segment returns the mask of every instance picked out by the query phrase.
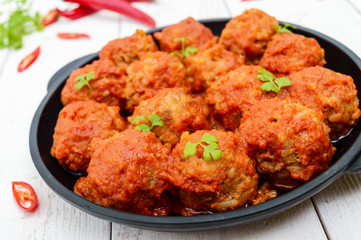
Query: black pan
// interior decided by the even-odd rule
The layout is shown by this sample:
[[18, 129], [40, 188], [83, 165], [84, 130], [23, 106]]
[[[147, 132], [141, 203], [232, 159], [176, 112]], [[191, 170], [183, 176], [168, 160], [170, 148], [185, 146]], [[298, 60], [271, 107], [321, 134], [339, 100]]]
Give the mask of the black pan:
[[[169, 231], [196, 231], [218, 229], [246, 224], [275, 215], [292, 207], [309, 198], [330, 184], [342, 175], [361, 171], [361, 158], [360, 154], [361, 146], [361, 125], [359, 121], [348, 136], [334, 143], [337, 149], [329, 169], [317, 177], [301, 186], [274, 199], [254, 206], [218, 214], [210, 215], [183, 217], [179, 216], [159, 217], [142, 215], [124, 212], [104, 207], [86, 200], [72, 192], [73, 187], [79, 176], [63, 169], [50, 154], [54, 130], [59, 112], [63, 107], [60, 100], [60, 94], [67, 78], [73, 70], [97, 59], [98, 52], [81, 58], [70, 63], [59, 70], [50, 80], [48, 87], [48, 92], [38, 108], [31, 125], [29, 143], [33, 161], [38, 171], [49, 187], [65, 200], [84, 211], [99, 218], [135, 227], [154, 230]], [[326, 68], [352, 76], [359, 91], [357, 96], [361, 100], [361, 60], [350, 50], [338, 42], [318, 32], [296, 25], [297, 28], [294, 32], [316, 39], [325, 50], [327, 63]], [[215, 20], [200, 21], [211, 29], [215, 35], [219, 35], [229, 19], [215, 19]], [[147, 32], [151, 34], [162, 29], [156, 29]]]

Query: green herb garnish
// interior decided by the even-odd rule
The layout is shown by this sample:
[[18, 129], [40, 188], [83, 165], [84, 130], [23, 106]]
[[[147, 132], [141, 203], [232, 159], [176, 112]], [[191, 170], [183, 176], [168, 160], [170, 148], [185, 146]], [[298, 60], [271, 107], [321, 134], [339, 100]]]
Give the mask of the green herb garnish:
[[90, 80], [94, 78], [94, 72], [92, 71], [85, 75], [80, 75], [75, 78], [74, 81], [78, 83], [75, 84], [75, 88], [80, 90], [85, 84], [90, 90], [90, 91], [94, 91], [93, 90], [89, 82]]
[[143, 115], [134, 117], [131, 123], [133, 126], [138, 120], [142, 120], [146, 123], [142, 123], [136, 126], [135, 129], [145, 132], [150, 132], [153, 128], [155, 126], [163, 126], [164, 124], [164, 123], [161, 119], [161, 117], [157, 114], [154, 114], [150, 115]]
[[40, 14], [37, 11], [34, 16], [30, 15], [30, 10], [31, 4], [26, 0], [16, 0], [14, 1], [6, 1], [2, 3], [4, 4], [15, 3], [16, 9], [10, 12], [8, 20], [0, 23], [0, 49], [9, 48], [20, 49], [23, 45], [23, 37], [30, 34], [35, 31], [41, 31], [44, 27], [41, 22], [42, 18]]
[[286, 23], [282, 23], [282, 26], [274, 26], [277, 31], [277, 33], [292, 33], [291, 29], [290, 31], [289, 28], [296, 29], [296, 27], [290, 24]]
[[289, 86], [291, 85], [291, 82], [289, 78], [285, 77], [275, 78], [273, 74], [265, 69], [261, 67], [258, 67], [259, 75], [258, 73], [257, 78], [264, 82], [261, 87], [261, 90], [269, 92], [269, 91], [273, 91], [277, 93], [280, 92], [282, 87]]
[[[196, 151], [196, 146], [199, 145], [203, 147], [204, 148], [203, 157], [204, 160], [209, 161], [213, 158], [214, 161], [221, 159], [222, 155], [222, 153], [220, 149], [218, 144], [218, 140], [214, 135], [207, 133], [205, 133], [200, 141], [197, 141], [197, 143], [192, 143], [188, 141], [185, 146], [185, 148], [183, 152], [184, 158], [195, 155]], [[204, 143], [208, 144], [206, 145], [202, 144]]]
[[174, 39], [175, 42], [180, 41], [181, 41], [181, 52], [177, 51], [172, 52], [171, 55], [179, 55], [183, 61], [185, 57], [189, 57], [190, 55], [195, 53], [199, 49], [191, 47], [186, 47], [185, 49], [185, 41], [189, 38], [185, 37], [182, 37], [184, 38], [178, 38]]

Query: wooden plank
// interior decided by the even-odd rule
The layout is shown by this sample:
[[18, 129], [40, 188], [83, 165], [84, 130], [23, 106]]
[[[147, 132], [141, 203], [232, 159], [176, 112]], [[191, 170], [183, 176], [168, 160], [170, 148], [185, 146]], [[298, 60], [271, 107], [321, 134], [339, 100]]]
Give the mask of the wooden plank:
[[2, 49], [4, 50], [0, 50], [0, 77], [2, 73], [2, 72], [4, 68], [4, 66], [9, 54], [9, 50], [7, 49]]
[[356, 8], [355, 9], [355, 11], [357, 11], [361, 16], [361, 1], [357, 0], [346, 0], [348, 3], [352, 5], [352, 7]]
[[361, 222], [360, 218], [361, 212], [361, 174], [355, 174], [342, 177], [330, 186], [315, 196], [313, 198], [317, 209], [328, 236], [333, 239], [359, 239], [361, 235], [361, 230], [360, 226]]
[[[53, 74], [64, 65], [74, 59], [97, 51], [110, 40], [117, 37], [119, 32], [118, 14], [102, 11], [92, 16], [74, 21], [70, 21], [66, 19], [60, 19], [54, 24], [48, 26], [44, 31], [35, 33], [25, 38], [23, 49], [12, 51], [4, 65], [3, 72], [0, 77], [1, 88], [0, 101], [0, 110], [3, 114], [0, 120], [0, 149], [3, 161], [0, 161], [0, 190], [4, 196], [0, 200], [1, 206], [7, 206], [2, 208], [3, 216], [0, 220], [0, 225], [3, 233], [2, 238], [7, 239], [110, 239], [111, 223], [91, 216], [77, 209], [57, 196], [43, 181], [36, 170], [32, 162], [28, 145], [28, 138], [29, 128], [34, 114], [40, 102], [45, 94], [48, 81]], [[11, 190], [11, 181], [25, 181], [30, 183], [37, 192], [39, 200], [39, 207], [34, 213], [24, 213], [14, 203]], [[21, 74], [17, 73], [17, 66], [21, 59], [40, 45], [41, 53], [38, 59], [31, 67]], [[33, 1], [33, 8], [44, 14], [50, 10], [62, 4], [66, 7], [68, 5], [58, 1], [39, 1]], [[84, 32], [91, 35], [91, 40], [60, 40], [57, 36], [57, 32]]]
[[217, 231], [186, 233], [174, 233], [150, 231], [146, 230], [141, 230], [116, 224], [113, 223], [113, 232], [112, 239], [119, 239], [126, 240], [134, 239], [138, 240], [155, 239], [172, 239], [176, 240], [181, 239], [197, 240], [206, 239], [233, 240], [231, 239], [262, 239], [262, 238], [270, 240], [289, 239], [291, 235], [293, 239], [327, 239], [310, 200], [308, 200], [298, 206], [276, 216], [244, 226]]
[[[0, 190], [4, 196], [0, 201], [1, 206], [7, 206], [2, 208], [2, 212], [3, 216], [0, 220], [0, 226], [8, 236], [14, 239], [23, 239], [25, 235], [29, 239], [89, 239], [95, 236], [99, 239], [107, 239], [110, 235], [110, 225], [107, 221], [102, 221], [76, 209], [68, 203], [58, 197], [44, 182], [34, 168], [28, 148], [28, 135], [30, 123], [35, 110], [43, 95], [41, 89], [31, 82], [38, 82], [42, 72], [29, 71], [24, 77], [19, 77], [17, 73], [11, 74], [13, 63], [18, 62], [13, 53], [7, 62], [4, 72], [1, 77], [2, 87], [2, 91], [0, 102], [0, 111], [6, 114], [6, 118], [0, 118], [0, 133], [2, 137], [0, 140], [0, 149], [3, 161], [0, 162]], [[12, 196], [11, 187], [11, 181], [25, 181], [31, 184], [34, 188], [38, 195], [39, 203], [39, 208], [33, 213], [24, 213], [15, 204]]]

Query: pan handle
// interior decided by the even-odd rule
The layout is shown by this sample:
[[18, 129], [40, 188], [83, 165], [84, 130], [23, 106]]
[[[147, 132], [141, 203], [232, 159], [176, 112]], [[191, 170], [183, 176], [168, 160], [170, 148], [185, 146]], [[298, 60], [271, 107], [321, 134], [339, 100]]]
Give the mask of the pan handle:
[[356, 160], [352, 163], [351, 164], [346, 170], [345, 172], [346, 174], [350, 174], [361, 173], [361, 155], [359, 155]]
[[49, 91], [52, 87], [52, 86], [57, 85], [56, 83], [62, 82], [68, 78], [68, 77], [74, 69], [74, 66], [83, 66], [88, 63], [92, 62], [94, 59], [95, 61], [98, 56], [98, 53], [94, 53], [80, 58], [73, 61], [64, 66], [54, 74], [52, 78], [50, 79], [48, 83], [47, 89], [48, 93]]

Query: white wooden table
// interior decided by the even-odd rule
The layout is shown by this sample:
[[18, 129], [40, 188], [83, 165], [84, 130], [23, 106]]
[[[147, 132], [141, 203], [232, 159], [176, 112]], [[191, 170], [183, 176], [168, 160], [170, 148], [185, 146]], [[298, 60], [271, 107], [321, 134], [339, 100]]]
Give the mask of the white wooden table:
[[[114, 13], [103, 11], [76, 21], [70, 21], [63, 18], [43, 31], [27, 37], [23, 48], [17, 51], [11, 50], [0, 50], [0, 190], [0, 233], [1, 239], [45, 239], [60, 240], [75, 239], [79, 240], [102, 239], [260, 239], [361, 239], [361, 173], [342, 177], [317, 195], [294, 208], [271, 218], [244, 226], [220, 231], [192, 233], [169, 233], [148, 231], [124, 226], [95, 218], [79, 210], [66, 202], [49, 189], [36, 170], [32, 162], [28, 145], [28, 137], [31, 120], [39, 104], [46, 93], [47, 82], [56, 71], [71, 60], [97, 51], [110, 40], [132, 34], [138, 28], [147, 30], [146, 26]], [[361, 57], [361, 0], [271, 0], [242, 2], [241, 0], [156, 0], [152, 3], [136, 3], [135, 6], [146, 12], [156, 20], [157, 27], [175, 23], [189, 16], [199, 19], [226, 17], [234, 16], [249, 8], [260, 8], [278, 19], [301, 25], [321, 32], [343, 43]], [[25, 181], [30, 183], [38, 194], [39, 206], [34, 213], [24, 213], [16, 205], [13, 199], [11, 188], [11, 181]], [[20, 60], [40, 44], [41, 54], [36, 62], [26, 71], [21, 74], [17, 73], [17, 66]], [[65, 8], [69, 5], [59, 0], [33, 0], [33, 8], [44, 14], [55, 7]], [[86, 32], [91, 36], [91, 40], [77, 40], [69, 41], [59, 40], [56, 36], [56, 32], [72, 32]]]

